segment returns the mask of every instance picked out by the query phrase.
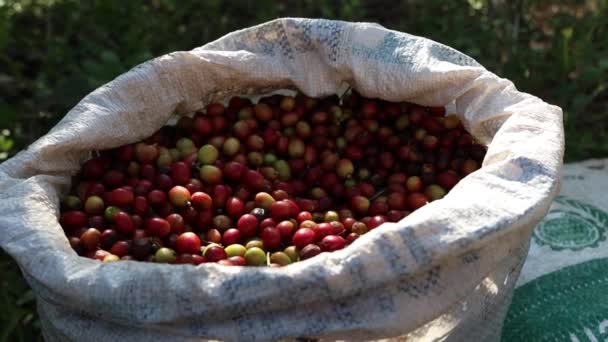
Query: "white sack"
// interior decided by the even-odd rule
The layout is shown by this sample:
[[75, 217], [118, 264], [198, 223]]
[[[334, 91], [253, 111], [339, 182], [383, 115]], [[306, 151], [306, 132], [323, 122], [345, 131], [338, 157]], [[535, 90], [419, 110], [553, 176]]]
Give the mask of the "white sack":
[[[37, 296], [46, 341], [145, 341], [219, 339], [233, 341], [273, 340], [303, 336], [331, 339], [363, 340], [408, 335], [426, 340], [439, 339], [478, 341], [497, 339], [522, 262], [526, 255], [532, 229], [545, 214], [558, 190], [564, 143], [561, 109], [516, 90], [512, 83], [489, 72], [471, 58], [438, 43], [371, 24], [301, 19], [281, 19], [230, 34], [193, 51], [172, 53], [144, 63], [91, 93], [72, 109], [56, 127], [24, 151], [0, 166], [0, 246], [16, 259]], [[75, 174], [91, 150], [111, 148], [146, 138], [167, 122], [174, 111], [186, 113], [235, 94], [257, 94], [282, 88], [298, 89], [312, 97], [333, 94], [347, 82], [364, 96], [436, 106], [454, 103], [467, 129], [490, 147], [482, 168], [459, 183], [444, 199], [431, 203], [396, 224], [386, 224], [359, 239], [345, 249], [282, 268], [225, 267], [217, 264], [189, 265], [167, 265], [126, 261], [107, 264], [80, 257], [72, 250], [58, 221], [59, 199], [69, 188], [71, 175]]]

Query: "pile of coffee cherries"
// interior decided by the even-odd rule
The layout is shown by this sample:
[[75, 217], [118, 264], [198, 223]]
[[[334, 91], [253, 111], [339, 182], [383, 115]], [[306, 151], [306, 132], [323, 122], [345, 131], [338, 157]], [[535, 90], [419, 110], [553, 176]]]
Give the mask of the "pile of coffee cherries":
[[130, 260], [183, 264], [219, 263], [224, 265], [281, 266], [344, 248], [363, 234], [388, 222], [396, 222], [429, 202], [440, 199], [463, 177], [478, 169], [486, 151], [464, 129], [457, 115], [446, 115], [444, 107], [425, 107], [409, 103], [395, 103], [362, 97], [354, 91], [340, 98], [336, 96], [318, 99], [299, 94], [295, 96], [273, 95], [262, 98], [255, 104], [247, 98], [232, 97], [227, 105], [213, 103], [191, 116], [182, 116], [175, 125], [167, 125], [145, 141], [95, 153], [74, 179], [72, 191], [63, 199], [60, 221], [72, 246], [80, 255], [106, 262]]

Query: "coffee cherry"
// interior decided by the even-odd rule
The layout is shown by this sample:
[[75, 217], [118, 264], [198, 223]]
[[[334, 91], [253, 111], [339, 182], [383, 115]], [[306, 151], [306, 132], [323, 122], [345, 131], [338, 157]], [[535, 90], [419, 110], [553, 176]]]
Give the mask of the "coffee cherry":
[[255, 198], [255, 202], [256, 206], [267, 210], [271, 210], [270, 209], [274, 202], [275, 204], [275, 199], [269, 194], [265, 192], [260, 192], [256, 194]]
[[85, 212], [89, 215], [99, 215], [103, 213], [105, 207], [104, 202], [100, 197], [96, 196], [92, 196], [88, 198], [87, 198], [85, 202], [84, 207]]
[[246, 266], [246, 259], [242, 256], [236, 256], [226, 259], [228, 260], [235, 266]]
[[264, 247], [268, 250], [275, 250], [281, 245], [282, 235], [280, 230], [274, 227], [267, 227], [262, 230], [261, 236], [263, 241]]
[[276, 263], [282, 266], [286, 266], [292, 262], [291, 258], [286, 253], [282, 252], [276, 252], [270, 255], [270, 262], [272, 263]]
[[388, 199], [387, 201], [388, 205], [391, 209], [398, 210], [403, 210], [406, 208], [407, 204], [406, 197], [404, 193], [397, 192], [393, 192], [388, 195]]
[[189, 182], [192, 177], [191, 172], [191, 168], [185, 162], [179, 161], [171, 164], [170, 174], [172, 179], [175, 184], [181, 185], [185, 185]]
[[116, 255], [112, 254], [108, 254], [103, 258], [103, 262], [106, 263], [118, 261], [120, 260], [120, 257]]
[[185, 187], [181, 186], [174, 186], [169, 192], [169, 199], [171, 203], [172, 204], [177, 207], [183, 207], [187, 206], [190, 202], [191, 196], [190, 192]]
[[428, 198], [432, 201], [440, 199], [444, 197], [446, 193], [446, 192], [443, 188], [438, 185], [434, 184], [430, 184], [432, 185], [427, 186], [425, 190], [425, 194], [427, 198]]
[[[291, 179], [291, 170], [289, 164], [284, 160], [278, 160], [273, 164], [273, 168], [277, 171], [279, 180], [286, 181]], [[275, 199], [277, 199], [276, 196]]]
[[87, 250], [92, 251], [96, 249], [99, 244], [101, 236], [101, 234], [98, 229], [93, 228], [89, 228], [79, 237], [81, 245]]
[[280, 200], [282, 201], [275, 202], [271, 204], [270, 209], [270, 213], [273, 218], [278, 221], [286, 219], [290, 217], [292, 209], [290, 203], [284, 200]]
[[335, 235], [339, 235], [343, 233], [345, 231], [345, 227], [344, 226], [341, 222], [337, 221], [333, 221], [329, 223], [333, 229], [333, 234]]
[[319, 247], [324, 251], [335, 251], [344, 248], [346, 245], [346, 241], [341, 236], [333, 235], [328, 235], [323, 238], [319, 244]]
[[291, 260], [291, 262], [296, 262], [299, 260], [299, 256], [298, 249], [294, 246], [290, 246], [286, 248], [282, 251], [287, 255], [288, 255]]
[[171, 233], [174, 234], [180, 234], [184, 232], [186, 228], [185, 222], [183, 217], [180, 214], [174, 213], [166, 217], [166, 221], [170, 224]]
[[231, 161], [233, 162], [228, 162], [224, 167], [223, 171], [223, 175], [229, 180], [234, 181], [240, 181], [244, 176], [246, 171], [246, 167], [242, 164], [237, 162]]
[[372, 217], [367, 225], [369, 230], [375, 229], [376, 228], [386, 222], [387, 222], [387, 220], [386, 216], [381, 215], [377, 215], [373, 217]]
[[[164, 127], [142, 142], [105, 151], [85, 163], [72, 192], [62, 201], [60, 221], [73, 248], [80, 254], [107, 262], [128, 259], [196, 265], [206, 262], [215, 262], [225, 265], [266, 265], [277, 267], [343, 248], [364, 234], [386, 222], [396, 222], [431, 201], [442, 198], [463, 177], [477, 170], [485, 157], [486, 147], [478, 143], [464, 128], [457, 115], [445, 115], [445, 108], [366, 99], [354, 92], [340, 101], [336, 95], [317, 100], [300, 94], [296, 97], [277, 95], [262, 97], [257, 104], [246, 98], [232, 97], [227, 108], [218, 103], [210, 104], [192, 117], [182, 116], [175, 127]], [[201, 238], [207, 244], [201, 255]]]
[[212, 184], [212, 185], [221, 183], [222, 179], [222, 174], [221, 170], [217, 167], [212, 165], [205, 165], [200, 169], [199, 174], [199, 176], [201, 180], [207, 184]]
[[200, 252], [201, 244], [200, 238], [195, 234], [191, 232], [181, 233], [177, 239], [175, 243], [175, 249], [180, 253], [188, 253], [195, 254]]
[[194, 131], [202, 136], [207, 136], [211, 134], [213, 130], [213, 126], [212, 122], [208, 117], [202, 116], [197, 116], [196, 118], [195, 116], [193, 123], [192, 122], [192, 127]]
[[323, 222], [316, 225], [311, 229], [314, 231], [315, 235], [315, 239], [316, 241], [320, 241], [326, 236], [334, 234], [334, 229], [331, 224], [330, 224], [326, 222]]
[[414, 192], [409, 194], [407, 198], [408, 206], [410, 209], [415, 210], [425, 205], [428, 201], [428, 200], [427, 196], [421, 193], [417, 192]]
[[479, 169], [479, 165], [476, 161], [471, 159], [468, 159], [464, 161], [461, 171], [463, 175], [467, 175]]
[[223, 144], [223, 153], [228, 156], [233, 156], [238, 152], [240, 148], [240, 144], [239, 140], [233, 137], [229, 137], [231, 138], [226, 139]]
[[276, 227], [280, 233], [281, 236], [283, 240], [285, 240], [289, 241], [291, 238], [296, 228], [295, 224], [291, 221], [289, 221], [285, 220], [276, 225]]
[[133, 221], [130, 215], [125, 212], [117, 212], [114, 216], [114, 223], [117, 231], [126, 236], [130, 236], [134, 232], [135, 228]]
[[321, 248], [317, 245], [313, 244], [308, 244], [300, 250], [299, 255], [299, 259], [304, 260], [311, 258], [321, 253], [322, 252]]
[[131, 247], [131, 255], [135, 258], [139, 260], [143, 260], [147, 258], [152, 252], [152, 245], [149, 239], [148, 238], [144, 238], [142, 239], [134, 239], [132, 244]]
[[325, 223], [326, 222], [338, 221], [339, 220], [339, 216], [337, 212], [333, 211], [327, 211], [324, 216]]
[[292, 239], [292, 243], [298, 248], [302, 248], [307, 245], [310, 244], [314, 243], [316, 239], [316, 236], [315, 231], [309, 228], [299, 228], [294, 234]]
[[238, 256], [244, 257], [247, 251], [246, 247], [242, 245], [238, 244], [231, 244], [225, 248], [226, 253], [229, 258], [231, 257]]
[[412, 176], [407, 179], [406, 183], [406, 187], [409, 192], [417, 192], [422, 190], [423, 188], [423, 183], [419, 176]]
[[[157, 190], [153, 190], [148, 193], [147, 200], [148, 203], [153, 206], [158, 207], [166, 203], [167, 201], [167, 196], [163, 191]], [[106, 209], [106, 213], [107, 211], [109, 209]]]
[[259, 228], [262, 229], [268, 227], [276, 226], [277, 224], [277, 222], [272, 218], [264, 218], [260, 223]]
[[217, 245], [210, 245], [204, 249], [203, 255], [206, 259], [207, 261], [212, 262], [218, 262], [216, 261], [227, 259], [227, 254], [225, 250], [221, 246]]
[[253, 170], [249, 170], [245, 172], [244, 180], [244, 184], [249, 188], [252, 190], [260, 190], [264, 187], [265, 181], [264, 176], [263, 178], [262, 174], [257, 171]]
[[201, 147], [198, 152], [198, 161], [204, 165], [208, 165], [212, 164], [217, 160], [219, 156], [219, 152], [217, 148], [210, 144], [208, 144]]
[[449, 129], [453, 129], [457, 128], [460, 124], [460, 120], [458, 116], [454, 114], [449, 114], [451, 115], [446, 116], [443, 121], [444, 128]]
[[257, 247], [263, 249], [264, 249], [264, 245], [262, 240], [258, 238], [253, 238], [248, 241], [247, 242], [245, 246], [248, 249], [255, 247]]
[[266, 253], [260, 248], [256, 247], [251, 247], [253, 248], [248, 249], [245, 254], [244, 257], [246, 261], [247, 265], [254, 266], [261, 266], [266, 265], [267, 261]]
[[170, 224], [165, 219], [159, 218], [150, 218], [145, 223], [145, 229], [147, 234], [151, 236], [161, 237], [161, 238], [166, 236], [170, 233], [171, 229]]
[[87, 217], [85, 213], [81, 211], [70, 211], [63, 213], [60, 219], [61, 224], [66, 227], [71, 228], [76, 228], [84, 226], [87, 224]]
[[[99, 242], [100, 247], [107, 250], [111, 248], [119, 239], [119, 237], [117, 233], [114, 229], [107, 229], [102, 232], [101, 231]], [[82, 241], [81, 240], [79, 245], [84, 246]]]
[[298, 158], [303, 156], [305, 151], [306, 146], [302, 140], [298, 138], [294, 138], [289, 141], [288, 148], [288, 153], [290, 157], [294, 158]]
[[312, 215], [310, 212], [306, 211], [299, 212], [296, 218], [297, 222], [300, 223], [304, 221], [311, 220], [312, 220]]
[[241, 235], [240, 230], [233, 228], [232, 228], [225, 230], [222, 236], [222, 244], [225, 245], [229, 245], [238, 243], [240, 239]]
[[214, 216], [212, 221], [214, 227], [222, 231], [224, 231], [228, 229], [233, 226], [233, 222], [231, 218], [225, 215], [217, 215], [215, 216]]
[[217, 229], [209, 229], [206, 234], [205, 237], [205, 239], [206, 241], [218, 244], [222, 241], [222, 233]]
[[207, 193], [201, 192], [196, 192], [191, 195], [191, 196], [190, 200], [192, 204], [196, 209], [200, 210], [204, 210], [208, 209], [212, 207], [212, 199]]
[[130, 249], [130, 245], [131, 244], [126, 241], [117, 241], [117, 242], [113, 244], [109, 251], [110, 253], [119, 257], [121, 257], [125, 256], [129, 253]]
[[350, 206], [352, 210], [360, 214], [364, 214], [368, 211], [370, 206], [370, 202], [367, 198], [360, 195], [355, 195], [357, 196], [352, 197], [350, 202]]
[[360, 235], [362, 235], [368, 232], [368, 228], [366, 224], [362, 222], [358, 221], [354, 223], [353, 224], [351, 228], [351, 232], [356, 233]]
[[155, 261], [159, 263], [171, 263], [175, 262], [176, 258], [176, 255], [174, 250], [168, 248], [162, 247], [157, 250], [155, 254]]
[[273, 113], [271, 107], [264, 103], [259, 103], [254, 106], [254, 110], [256, 118], [261, 121], [265, 122], [271, 120], [273, 116]]
[[245, 213], [245, 205], [241, 199], [234, 197], [230, 197], [227, 201], [225, 205], [226, 209], [226, 213], [230, 216], [235, 218], [239, 217], [243, 214]]
[[249, 214], [245, 214], [239, 218], [237, 224], [237, 228], [240, 232], [242, 237], [250, 237], [255, 236], [258, 228], [258, 219], [253, 215]]

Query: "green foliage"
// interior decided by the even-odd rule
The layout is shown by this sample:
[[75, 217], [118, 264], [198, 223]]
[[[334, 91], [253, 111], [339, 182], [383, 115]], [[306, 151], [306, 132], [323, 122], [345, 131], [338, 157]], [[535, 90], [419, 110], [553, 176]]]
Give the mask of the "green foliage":
[[[377, 22], [388, 28], [428, 37], [463, 51], [497, 74], [513, 81], [519, 89], [531, 93], [563, 108], [566, 133], [566, 161], [608, 156], [608, 0], [565, 1], [527, 0], [469, 0], [463, 1], [420, 0], [398, 1], [366, 0], [321, 1], [309, 0], [278, 1], [262, 0], [223, 1], [131, 0], [0, 0], [0, 161], [20, 150], [42, 135], [86, 94], [143, 61], [172, 51], [193, 49], [232, 31], [279, 17], [320, 17], [353, 21]], [[38, 330], [32, 315], [33, 304], [25, 283], [8, 257], [1, 256], [1, 307], [6, 308], [0, 316], [0, 341], [31, 340]]]
[[281, 16], [320, 17], [357, 21], [374, 21], [390, 28], [428, 37], [454, 47], [474, 57], [491, 71], [510, 79], [522, 90], [536, 95], [564, 108], [566, 133], [583, 139], [567, 139], [567, 161], [608, 155], [608, 94], [606, 90], [608, 75], [608, 0], [566, 1], [508, 1], [486, 0], [448, 1], [425, 1], [417, 0], [394, 2], [388, 7], [383, 0], [357, 0], [328, 2], [308, 0], [292, 1], [189, 1], [163, 0], [146, 1], [6, 0], [0, 2], [0, 88], [0, 128], [9, 128], [13, 133], [14, 145], [11, 154], [41, 136], [87, 93], [137, 64], [151, 58], [171, 51], [192, 49], [232, 31]]
[[14, 142], [10, 137], [10, 131], [6, 129], [1, 132], [0, 133], [0, 159], [3, 159], [7, 157], [9, 152], [12, 151], [13, 145], [14, 147]]
[[34, 341], [41, 340], [39, 322], [35, 309], [35, 304], [34, 295], [22, 277], [15, 263], [0, 250], [0, 309], [0, 342], [27, 341]]

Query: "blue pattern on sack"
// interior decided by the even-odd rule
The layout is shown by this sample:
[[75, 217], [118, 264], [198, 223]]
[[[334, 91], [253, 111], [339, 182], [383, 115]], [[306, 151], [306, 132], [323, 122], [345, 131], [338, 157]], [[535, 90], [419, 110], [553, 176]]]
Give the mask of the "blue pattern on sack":
[[432, 44], [423, 44], [422, 38], [410, 36], [402, 33], [389, 32], [384, 37], [380, 43], [374, 47], [368, 47], [361, 44], [354, 45], [351, 50], [353, 55], [359, 57], [373, 60], [388, 64], [394, 64], [414, 66], [414, 56], [424, 47], [428, 46], [428, 50], [424, 54], [441, 61], [445, 61], [462, 66], [469, 66], [482, 67], [474, 59], [456, 50], [441, 44], [433, 42]]
[[350, 258], [349, 262], [351, 266], [350, 270], [350, 274], [354, 279], [354, 281], [356, 281], [360, 283], [365, 283], [365, 282], [367, 278], [364, 273], [364, 267], [361, 258]]
[[397, 274], [404, 275], [407, 271], [407, 266], [403, 261], [397, 250], [389, 240], [384, 238], [380, 238], [375, 241], [379, 248], [378, 248], [383, 257], [383, 260], [388, 263], [391, 270], [393, 274]]
[[[306, 273], [298, 275], [301, 277], [296, 287], [286, 288], [290, 278], [288, 275], [274, 274], [276, 291], [280, 293], [286, 293], [291, 292], [303, 294], [307, 293], [307, 297], [311, 297], [320, 299], [324, 298], [332, 300], [330, 296], [332, 292], [326, 280], [328, 276], [326, 269], [321, 268], [316, 272]], [[260, 326], [254, 324], [249, 315], [259, 312], [260, 307], [268, 306], [268, 295], [256, 296], [254, 293], [245, 300], [234, 302], [226, 306], [226, 312], [234, 312], [239, 314], [230, 318], [234, 323], [239, 325], [239, 332], [240, 338], [254, 340], [256, 335], [256, 331], [260, 332]], [[227, 298], [242, 298], [243, 289], [253, 290], [265, 277], [261, 272], [259, 273], [251, 273], [247, 277], [239, 278], [244, 281], [237, 281], [237, 277], [232, 281], [223, 283], [222, 286], [226, 294]], [[326, 320], [318, 319], [313, 326], [308, 327], [307, 333], [315, 334], [324, 330], [327, 326], [328, 319]], [[293, 298], [281, 296], [277, 296], [277, 300], [283, 301], [272, 303], [274, 307], [288, 307], [294, 304]], [[271, 326], [270, 322], [265, 322], [267, 329], [277, 329]], [[238, 289], [241, 295], [235, 296]], [[263, 330], [266, 334], [270, 330]]]
[[334, 63], [337, 59], [339, 54], [339, 48], [345, 24], [346, 23], [326, 20], [313, 20], [309, 19], [301, 20], [288, 19], [274, 21], [264, 25], [254, 32], [245, 32], [240, 36], [233, 37], [234, 48], [238, 50], [243, 50], [262, 54], [274, 57], [278, 55], [285, 57], [290, 60], [295, 60], [295, 52], [300, 54], [325, 48], [328, 52], [327, 58]]
[[420, 43], [406, 35], [399, 35], [393, 32], [388, 32], [384, 37], [380, 43], [374, 47], [368, 47], [361, 44], [353, 45], [351, 50], [353, 55], [359, 57], [378, 61], [383, 63], [390, 64], [413, 65], [413, 57], [416, 53], [420, 45]]
[[430, 55], [434, 57], [438, 60], [445, 61], [458, 65], [463, 66], [482, 67], [479, 63], [472, 58], [467, 55], [447, 46], [440, 44], [436, 43], [430, 45], [429, 49]]
[[[247, 316], [239, 316], [232, 319], [233, 325], [232, 325], [237, 331], [237, 340], [248, 341], [252, 341], [256, 340], [256, 336], [255, 332], [256, 330], [256, 326], [253, 321]], [[203, 329], [200, 333], [202, 335], [206, 333]], [[204, 329], [205, 327], [204, 325], [200, 328]]]
[[385, 313], [383, 314], [393, 313], [397, 313], [396, 304], [393, 295], [390, 291], [379, 291], [375, 297], [375, 303], [379, 309], [379, 313]]
[[338, 302], [333, 302], [331, 308], [333, 312], [333, 316], [339, 319], [342, 325], [346, 327], [355, 327], [362, 326], [364, 322], [360, 317], [360, 316], [348, 302], [351, 298]]
[[[271, 318], [252, 319], [250, 315], [259, 312], [259, 308], [269, 305], [268, 296], [260, 296], [256, 298], [249, 296], [248, 300], [234, 303], [224, 311], [239, 313], [238, 315], [230, 318], [238, 329], [238, 340], [255, 340], [262, 334], [268, 337], [279, 337], [283, 333]], [[320, 298], [327, 295], [331, 292], [326, 280], [327, 275], [325, 271], [319, 269], [319, 272], [306, 273], [307, 277], [303, 274], [299, 275], [302, 277], [297, 287], [287, 288], [285, 287], [290, 277], [286, 275], [278, 274], [274, 275], [275, 280], [274, 284], [277, 292], [282, 293], [292, 292], [297, 293], [308, 293], [311, 297]], [[260, 273], [252, 273], [241, 282], [236, 281], [230, 282], [225, 282], [223, 285], [225, 291], [229, 294], [238, 288], [242, 288], [255, 289], [260, 280], [266, 278]], [[305, 328], [307, 334], [316, 334], [323, 331], [327, 328], [327, 323], [330, 319], [318, 319]], [[288, 307], [293, 305], [293, 298], [280, 296], [276, 296], [278, 300], [284, 299], [286, 302], [278, 303], [273, 303], [273, 306], [282, 307]], [[239, 297], [230, 296], [226, 298], [237, 298]]]
[[426, 250], [418, 241], [418, 240], [414, 233], [413, 229], [410, 227], [402, 227], [398, 232], [403, 242], [409, 249], [415, 260], [418, 265], [424, 265], [430, 262], [431, 259]]
[[518, 177], [517, 181], [524, 183], [529, 183], [533, 178], [542, 177], [547, 178], [547, 182], [551, 180], [551, 173], [546, 166], [541, 163], [537, 160], [532, 159], [525, 157], [518, 157], [511, 162], [518, 166], [522, 171], [521, 175]]
[[235, 48], [238, 50], [243, 50], [271, 56], [275, 57], [278, 52], [290, 59], [293, 59], [293, 51], [291, 48], [284, 29], [280, 21], [274, 21], [267, 24], [260, 26], [256, 31], [243, 33], [244, 37], [235, 37], [234, 42]]
[[406, 293], [410, 296], [414, 298], [418, 298], [426, 295], [432, 290], [437, 288], [439, 284], [440, 272], [440, 266], [435, 266], [428, 271], [425, 275], [421, 277], [411, 278], [404, 279], [398, 286], [399, 291]]
[[468, 264], [476, 262], [480, 259], [479, 252], [476, 250], [471, 250], [462, 254], [460, 257], [463, 264]]
[[291, 44], [297, 52], [302, 53], [314, 50], [319, 47], [326, 47], [328, 50], [328, 59], [334, 62], [337, 60], [342, 34], [346, 23], [326, 20], [316, 20], [306, 19], [304, 20], [287, 20], [286, 25], [289, 30], [289, 37], [292, 39]]
[[[265, 280], [266, 276], [261, 272], [252, 272], [246, 277], [236, 277], [229, 281], [223, 283], [222, 285], [226, 298], [237, 298], [242, 297], [243, 291], [250, 292], [256, 289], [257, 285]], [[233, 312], [241, 314], [255, 313], [259, 307], [266, 305], [267, 298], [263, 296], [256, 296], [254, 292], [252, 295], [248, 296], [246, 300], [236, 301], [232, 302], [232, 305], [227, 305], [230, 309], [225, 312]]]
[[[469, 247], [469, 245], [477, 241], [484, 240], [488, 236], [492, 235], [499, 231], [507, 229], [506, 227], [512, 226], [514, 221], [519, 218], [529, 216], [532, 211], [536, 209], [535, 207], [527, 207], [522, 214], [521, 212], [518, 217], [509, 217], [497, 222], [489, 222], [489, 225], [481, 227], [475, 231], [475, 235], [470, 237], [463, 237], [459, 240], [455, 242], [461, 249], [465, 249]], [[487, 217], [491, 217], [491, 212], [486, 209], [478, 207], [470, 207], [472, 208], [467, 208], [471, 215], [476, 214], [480, 216]]]

